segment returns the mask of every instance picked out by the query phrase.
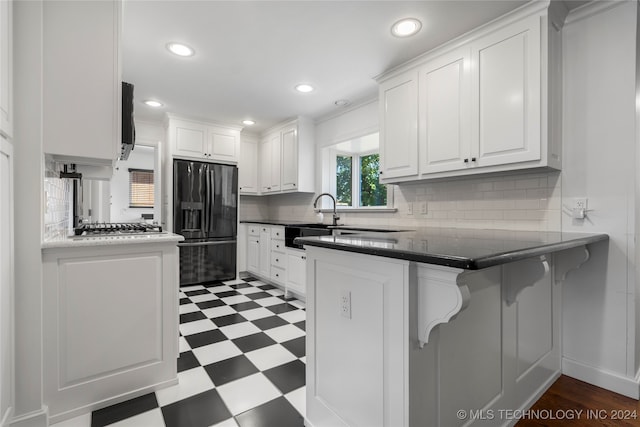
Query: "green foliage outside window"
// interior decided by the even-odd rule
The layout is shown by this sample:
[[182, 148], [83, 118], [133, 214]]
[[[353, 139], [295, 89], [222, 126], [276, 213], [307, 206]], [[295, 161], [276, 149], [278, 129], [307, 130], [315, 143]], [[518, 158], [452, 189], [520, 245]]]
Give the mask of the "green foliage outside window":
[[360, 157], [360, 168], [361, 172], [360, 181], [361, 195], [360, 202], [360, 206], [386, 206], [387, 202], [387, 192], [386, 185], [379, 183], [379, 155], [378, 153]]
[[337, 204], [343, 206], [352, 206], [352, 156], [336, 156], [337, 163], [336, 172], [337, 173], [336, 180], [336, 185], [337, 189], [336, 193], [337, 200]]

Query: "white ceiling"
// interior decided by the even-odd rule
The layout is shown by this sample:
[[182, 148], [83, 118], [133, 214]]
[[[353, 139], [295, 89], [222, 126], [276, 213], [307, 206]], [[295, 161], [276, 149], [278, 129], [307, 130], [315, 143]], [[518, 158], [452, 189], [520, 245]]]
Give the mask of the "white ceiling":
[[[258, 132], [299, 114], [316, 118], [339, 111], [334, 101], [345, 98], [355, 103], [376, 96], [377, 87], [373, 77], [475, 27], [527, 2], [513, 0], [429, 1], [187, 1], [183, 0], [159, 1], [127, 0], [124, 4], [123, 37], [123, 79], [134, 84], [136, 99], [135, 112], [137, 119], [162, 120], [165, 112], [237, 125], [245, 118], [255, 119], [256, 125], [247, 130]], [[424, 26], [418, 35], [404, 40], [390, 35], [390, 27], [396, 20], [410, 16], [420, 19]], [[195, 48], [195, 56], [184, 59], [171, 54], [164, 48], [169, 41], [183, 42]], [[300, 82], [311, 83], [318, 89], [309, 95], [297, 93], [293, 87]], [[156, 99], [166, 104], [160, 109], [152, 109], [138, 101]]]

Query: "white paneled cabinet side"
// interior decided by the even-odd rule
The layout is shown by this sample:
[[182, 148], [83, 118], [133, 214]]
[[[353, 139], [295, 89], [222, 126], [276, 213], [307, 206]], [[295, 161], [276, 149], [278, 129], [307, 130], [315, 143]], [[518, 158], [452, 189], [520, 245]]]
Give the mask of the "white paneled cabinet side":
[[12, 122], [13, 108], [13, 85], [12, 48], [13, 44], [12, 15], [12, 1], [0, 1], [0, 135], [10, 139], [13, 134], [13, 126]]
[[120, 0], [92, 2], [43, 2], [43, 146], [44, 152], [57, 161], [81, 164], [112, 167], [120, 154], [121, 130], [121, 67], [119, 56], [122, 8]]
[[528, 169], [561, 169], [560, 116], [556, 113], [561, 102], [560, 31], [566, 12], [561, 5], [547, 2], [537, 2], [524, 6], [378, 77], [380, 104], [381, 182], [391, 183]]

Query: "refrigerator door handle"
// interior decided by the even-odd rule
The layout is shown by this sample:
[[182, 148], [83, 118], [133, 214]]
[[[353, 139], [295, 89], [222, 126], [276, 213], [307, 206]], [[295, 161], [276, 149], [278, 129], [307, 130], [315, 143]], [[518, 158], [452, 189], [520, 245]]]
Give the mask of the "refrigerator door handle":
[[235, 240], [226, 240], [222, 241], [209, 241], [205, 242], [183, 243], [178, 243], [177, 246], [180, 247], [184, 247], [205, 246], [221, 245], [225, 244], [234, 243], [237, 241]]

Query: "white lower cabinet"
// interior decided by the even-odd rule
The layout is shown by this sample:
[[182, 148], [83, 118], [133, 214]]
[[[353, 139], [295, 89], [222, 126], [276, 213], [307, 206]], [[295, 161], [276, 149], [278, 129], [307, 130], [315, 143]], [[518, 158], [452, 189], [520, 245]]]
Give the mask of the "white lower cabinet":
[[258, 273], [264, 277], [270, 277], [271, 269], [270, 254], [271, 256], [271, 236], [270, 227], [266, 226], [260, 226], [259, 251], [259, 264]]
[[[307, 246], [307, 319], [306, 424], [316, 427], [377, 426], [397, 427], [408, 426], [458, 427], [473, 425], [512, 425], [503, 410], [527, 409], [560, 374], [560, 286], [556, 284], [585, 249], [581, 248], [565, 257], [565, 252], [472, 271]], [[485, 417], [467, 418], [472, 411]]]
[[305, 296], [306, 294], [306, 252], [302, 250], [287, 248], [287, 266], [286, 287], [287, 295], [292, 291], [298, 295]]
[[177, 383], [176, 360], [178, 355], [178, 249], [175, 242], [43, 249], [43, 352], [48, 356], [44, 358], [43, 375], [44, 400], [48, 406], [51, 421], [56, 422]]

